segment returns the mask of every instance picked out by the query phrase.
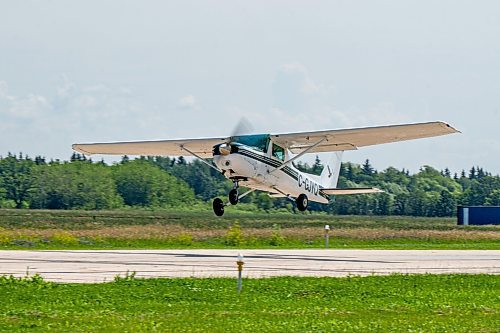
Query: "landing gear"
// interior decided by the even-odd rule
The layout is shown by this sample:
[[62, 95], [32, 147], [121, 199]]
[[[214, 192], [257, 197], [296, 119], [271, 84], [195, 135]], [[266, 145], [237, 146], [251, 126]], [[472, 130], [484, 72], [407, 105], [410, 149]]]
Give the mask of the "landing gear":
[[296, 205], [298, 210], [300, 211], [304, 211], [307, 209], [308, 203], [308, 199], [306, 195], [304, 194], [300, 194], [296, 200]]
[[231, 204], [232, 205], [236, 205], [239, 201], [239, 194], [237, 189], [235, 188], [229, 192], [229, 201]]
[[216, 216], [222, 216], [224, 213], [224, 202], [219, 198], [215, 198], [213, 201], [213, 209]]
[[228, 203], [224, 203], [220, 198], [215, 198], [213, 201], [213, 207], [214, 213], [218, 216], [222, 216], [224, 213], [224, 207], [230, 205], [236, 205], [239, 201], [242, 198], [251, 193], [255, 191], [257, 189], [248, 189], [247, 191], [240, 195], [238, 191], [238, 182], [239, 181], [235, 180], [233, 189], [229, 192], [228, 199], [229, 197], [229, 201]]
[[233, 183], [233, 188], [229, 193], [228, 198], [229, 196], [229, 201], [231, 205], [235, 205], [239, 202], [239, 198], [238, 187], [239, 187], [238, 180], [234, 180]]

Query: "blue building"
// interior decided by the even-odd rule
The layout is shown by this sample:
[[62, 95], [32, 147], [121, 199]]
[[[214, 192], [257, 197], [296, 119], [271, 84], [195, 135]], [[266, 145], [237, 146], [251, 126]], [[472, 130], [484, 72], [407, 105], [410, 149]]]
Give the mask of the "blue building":
[[500, 225], [500, 206], [458, 206], [457, 218], [457, 225]]

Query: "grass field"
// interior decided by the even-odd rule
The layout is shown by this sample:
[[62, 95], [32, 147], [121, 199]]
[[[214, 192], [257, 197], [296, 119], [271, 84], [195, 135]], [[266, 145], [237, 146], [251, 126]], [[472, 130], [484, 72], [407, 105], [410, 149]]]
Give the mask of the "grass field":
[[341, 278], [281, 278], [244, 280], [244, 290], [237, 296], [234, 279], [148, 279], [121, 278], [111, 283], [89, 285], [79, 284], [58, 284], [45, 282], [36, 277], [26, 279], [0, 278], [0, 331], [7, 332], [155, 332], [371, 332], [500, 332], [500, 277], [491, 275], [394, 275], [383, 277], [378, 276]]
[[332, 228], [330, 235], [330, 248], [426, 249], [500, 249], [500, 226], [457, 226], [455, 218], [429, 218], [362, 216], [335, 216], [315, 214], [244, 214], [230, 213], [222, 218], [217, 218], [210, 212], [184, 212], [131, 210], [127, 211], [54, 211], [32, 210], [0, 210], [0, 248], [7, 249], [107, 249], [120, 248], [127, 249], [150, 248], [233, 248], [237, 247], [254, 248], [315, 248], [324, 246], [324, 225], [329, 224]]

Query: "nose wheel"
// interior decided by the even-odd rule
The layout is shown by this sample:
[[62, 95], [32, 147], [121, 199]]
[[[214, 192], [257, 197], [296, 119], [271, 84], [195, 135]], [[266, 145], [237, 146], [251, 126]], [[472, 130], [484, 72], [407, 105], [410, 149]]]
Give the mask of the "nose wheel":
[[235, 188], [229, 192], [228, 198], [229, 196], [229, 201], [231, 205], [236, 205], [239, 201], [239, 194], [237, 189]]

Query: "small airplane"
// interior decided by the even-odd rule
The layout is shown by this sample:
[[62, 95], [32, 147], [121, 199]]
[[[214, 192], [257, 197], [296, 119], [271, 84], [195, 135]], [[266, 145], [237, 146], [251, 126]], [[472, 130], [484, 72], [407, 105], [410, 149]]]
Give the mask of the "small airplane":
[[[86, 155], [98, 154], [154, 156], [194, 156], [212, 168], [220, 172], [235, 184], [228, 195], [228, 203], [217, 197], [213, 201], [213, 211], [218, 216], [223, 216], [225, 207], [238, 204], [241, 198], [256, 190], [268, 192], [271, 197], [284, 197], [295, 201], [298, 211], [306, 211], [309, 201], [328, 204], [330, 195], [366, 194], [384, 192], [376, 188], [337, 188], [342, 156], [344, 151], [366, 146], [445, 135], [460, 132], [443, 122], [420, 123], [360, 128], [279, 134], [264, 134], [236, 135], [228, 137], [126, 142], [74, 144], [72, 149]], [[293, 162], [307, 153], [331, 152], [320, 176], [304, 173], [294, 167]], [[240, 195], [239, 185], [249, 189]], [[213, 164], [206, 160], [213, 157]]]

